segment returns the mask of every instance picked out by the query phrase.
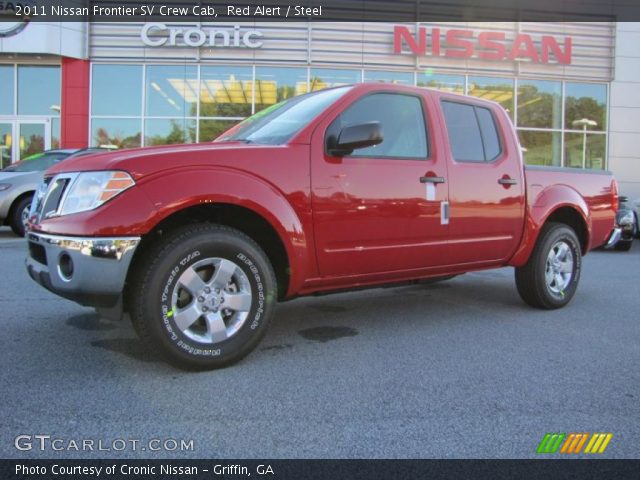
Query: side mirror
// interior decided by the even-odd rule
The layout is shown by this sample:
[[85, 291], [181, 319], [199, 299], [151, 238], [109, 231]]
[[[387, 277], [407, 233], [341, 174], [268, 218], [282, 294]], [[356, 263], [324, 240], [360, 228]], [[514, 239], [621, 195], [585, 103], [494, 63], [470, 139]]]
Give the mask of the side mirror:
[[343, 156], [351, 154], [355, 150], [369, 147], [380, 144], [383, 140], [382, 128], [380, 122], [369, 122], [348, 126], [343, 128], [337, 136], [330, 138], [327, 146], [328, 154], [335, 156]]

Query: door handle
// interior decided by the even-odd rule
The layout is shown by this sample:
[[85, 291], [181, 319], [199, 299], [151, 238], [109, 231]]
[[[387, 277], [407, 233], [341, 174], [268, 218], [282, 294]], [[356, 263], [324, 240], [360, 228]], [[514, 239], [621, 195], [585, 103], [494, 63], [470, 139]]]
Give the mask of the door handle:
[[423, 176], [421, 177], [420, 178], [420, 183], [429, 183], [440, 184], [445, 183], [445, 179], [444, 177], [432, 176]]
[[498, 181], [499, 184], [504, 185], [515, 185], [517, 184], [517, 180], [509, 178], [500, 178]]

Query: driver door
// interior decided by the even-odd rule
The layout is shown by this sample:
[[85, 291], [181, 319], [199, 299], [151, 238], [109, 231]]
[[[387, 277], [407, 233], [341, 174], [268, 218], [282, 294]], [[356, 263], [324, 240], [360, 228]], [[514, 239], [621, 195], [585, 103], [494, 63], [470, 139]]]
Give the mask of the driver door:
[[[374, 91], [359, 97], [338, 115], [327, 120], [324, 127], [316, 129], [313, 139], [312, 178], [312, 203], [318, 266], [321, 276], [345, 276], [413, 270], [446, 264], [448, 226], [441, 216], [441, 204], [447, 199], [446, 166], [445, 158], [437, 154], [429, 130], [427, 97], [410, 93]], [[347, 126], [371, 122], [380, 122], [384, 141], [378, 145], [355, 150], [350, 155], [339, 157], [331, 155], [325, 148], [327, 137]]]

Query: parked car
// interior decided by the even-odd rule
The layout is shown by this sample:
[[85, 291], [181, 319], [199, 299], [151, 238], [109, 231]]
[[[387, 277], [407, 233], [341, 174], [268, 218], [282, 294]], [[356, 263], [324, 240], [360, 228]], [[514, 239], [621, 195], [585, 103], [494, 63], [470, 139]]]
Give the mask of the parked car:
[[89, 148], [87, 149], [55, 149], [31, 156], [26, 159], [11, 165], [0, 171], [0, 224], [9, 225], [16, 235], [24, 236], [26, 221], [34, 193], [43, 180], [44, 171], [64, 159], [74, 156], [81, 156], [106, 150], [99, 148]]
[[637, 235], [637, 226], [638, 224], [636, 216], [631, 204], [626, 196], [619, 196], [619, 208], [616, 217], [616, 224], [621, 230], [620, 239], [615, 243], [614, 248], [620, 251], [630, 251], [634, 237]]
[[212, 143], [143, 148], [66, 161], [52, 168], [39, 190], [29, 223], [27, 269], [32, 279], [52, 292], [115, 317], [128, 310], [137, 332], [150, 348], [177, 365], [198, 369], [222, 367], [238, 361], [256, 347], [272, 318], [277, 301], [304, 295], [448, 276], [475, 270], [514, 266], [517, 290], [526, 304], [543, 309], [563, 308], [573, 298], [580, 280], [582, 256], [620, 233], [614, 229], [618, 187], [611, 173], [524, 167], [517, 136], [507, 113], [498, 103], [448, 93], [398, 85], [364, 84], [328, 89], [293, 98], [241, 122]]

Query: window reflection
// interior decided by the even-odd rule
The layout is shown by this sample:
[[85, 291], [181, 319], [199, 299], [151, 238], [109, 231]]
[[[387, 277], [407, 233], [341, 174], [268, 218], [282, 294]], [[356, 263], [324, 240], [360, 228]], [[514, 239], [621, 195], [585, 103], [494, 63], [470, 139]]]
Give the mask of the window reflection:
[[494, 101], [502, 105], [513, 119], [513, 97], [514, 93], [513, 80], [509, 79], [494, 77], [484, 77], [470, 76], [468, 79], [468, 94], [477, 97]]
[[200, 103], [200, 117], [243, 117], [250, 116], [252, 111], [253, 95], [252, 69], [248, 67], [208, 67], [201, 68]]
[[196, 133], [196, 124], [195, 120], [176, 119], [150, 119], [145, 121], [145, 133], [144, 144], [148, 146], [176, 144], [195, 143]]
[[565, 133], [565, 166], [576, 168], [601, 169], [605, 169], [605, 152], [606, 136], [602, 134], [570, 133]]
[[377, 71], [364, 71], [364, 82], [375, 82], [408, 85], [414, 85], [414, 74], [411, 72], [378, 71]]
[[61, 90], [60, 71], [60, 66], [18, 66], [18, 115], [25, 115], [59, 116], [60, 111], [51, 108], [60, 106], [60, 94]]
[[559, 132], [531, 131], [523, 130], [519, 130], [518, 134], [523, 152], [524, 162], [529, 165], [557, 166], [561, 166], [561, 140]]
[[199, 134], [199, 142], [209, 142], [214, 140], [223, 133], [241, 121], [225, 120], [201, 120], [199, 124], [200, 131]]
[[[583, 124], [587, 124], [587, 130], [606, 131], [606, 103], [607, 89], [606, 85], [600, 84], [572, 83], [566, 83], [565, 88], [565, 128], [570, 129], [583, 130]], [[591, 122], [595, 122], [594, 126]]]
[[92, 124], [92, 146], [102, 146], [113, 145], [119, 148], [132, 148], [141, 146], [141, 125], [139, 119], [127, 119], [112, 118], [108, 119], [93, 119]]
[[548, 128], [561, 128], [561, 97], [562, 91], [560, 82], [529, 80], [518, 80], [518, 110], [517, 121], [519, 126], [527, 127]]
[[56, 149], [60, 148], [60, 118], [53, 118], [51, 121], [51, 148]]
[[308, 89], [307, 80], [307, 70], [303, 68], [285, 68], [257, 67], [256, 70], [255, 103], [256, 101], [255, 111], [257, 112], [269, 106], [297, 95], [307, 93]]
[[197, 88], [197, 66], [148, 66], [146, 73], [146, 114], [150, 116], [196, 116]]
[[142, 105], [142, 66], [134, 65], [94, 65], [92, 81], [92, 115], [117, 116], [140, 116]]
[[10, 66], [0, 65], [0, 114], [9, 115], [14, 114], [14, 67]]
[[421, 87], [426, 87], [454, 93], [464, 93], [464, 76], [460, 75], [448, 75], [434, 74], [426, 71], [418, 74], [417, 81], [417, 85]]
[[361, 73], [357, 70], [331, 69], [321, 68], [316, 68], [311, 70], [310, 77], [310, 91], [316, 91], [326, 88], [353, 84], [361, 82]]

